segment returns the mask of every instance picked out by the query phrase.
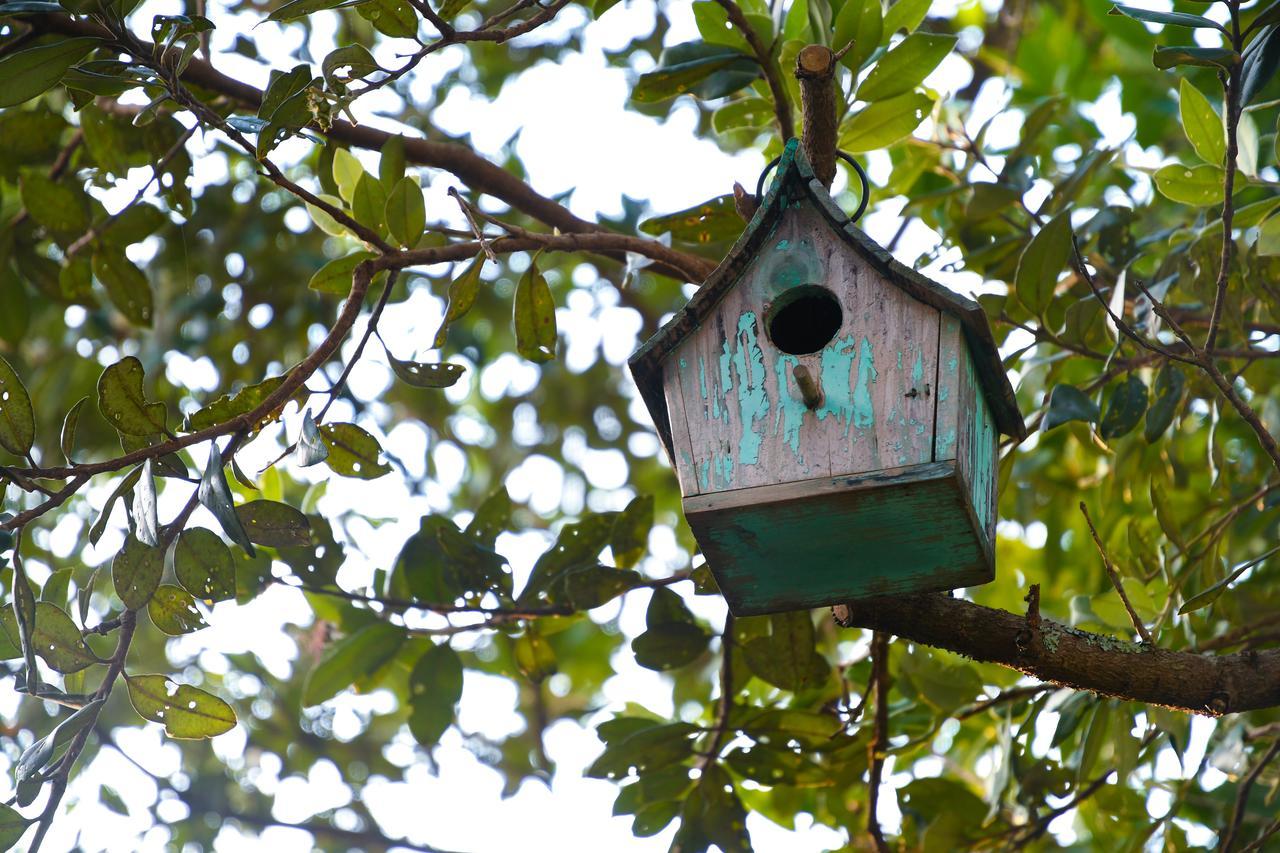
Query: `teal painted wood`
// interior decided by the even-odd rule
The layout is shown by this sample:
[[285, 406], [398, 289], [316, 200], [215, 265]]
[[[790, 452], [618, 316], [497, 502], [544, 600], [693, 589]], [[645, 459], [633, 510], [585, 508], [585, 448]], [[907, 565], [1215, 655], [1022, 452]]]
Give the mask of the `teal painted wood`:
[[952, 589], [991, 581], [994, 572], [989, 553], [980, 542], [954, 462], [912, 466], [887, 472], [688, 498], [685, 502], [685, 513], [733, 613], [748, 615], [824, 606], [865, 597]]
[[960, 397], [961, 403], [957, 454], [960, 476], [966, 487], [968, 499], [987, 549], [993, 549], [995, 544], [995, 530], [998, 512], [997, 501], [998, 435], [990, 407], [984, 395], [967, 345], [962, 345], [963, 355], [960, 361]]
[[935, 427], [935, 440], [933, 461], [955, 460], [956, 456], [960, 416], [960, 364], [965, 355], [960, 323], [957, 319], [949, 315], [942, 315], [940, 324]]

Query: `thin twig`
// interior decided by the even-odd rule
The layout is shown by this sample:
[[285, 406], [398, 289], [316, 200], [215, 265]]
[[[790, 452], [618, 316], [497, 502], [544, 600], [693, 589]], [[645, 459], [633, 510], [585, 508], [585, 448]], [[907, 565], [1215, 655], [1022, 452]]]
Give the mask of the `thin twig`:
[[885, 853], [889, 850], [878, 819], [878, 802], [885, 756], [889, 741], [888, 734], [888, 692], [889, 686], [888, 663], [889, 637], [885, 632], [875, 631], [872, 638], [871, 650], [872, 662], [872, 682], [875, 693], [875, 709], [873, 735], [868, 747], [869, 770], [868, 807], [866, 829], [877, 851]]
[[469, 224], [476, 239], [483, 251], [490, 261], [498, 264], [498, 259], [477, 221], [471, 206], [463, 197], [456, 188], [451, 186], [448, 190], [448, 194], [455, 199]]
[[1241, 827], [1247, 807], [1247, 801], [1251, 790], [1260, 775], [1280, 751], [1280, 739], [1272, 742], [1268, 749], [1246, 775], [1239, 786], [1231, 819], [1220, 838], [1218, 849], [1224, 853], [1230, 853], [1231, 847]]
[[791, 108], [778, 63], [774, 60], [770, 46], [766, 45], [753, 28], [740, 6], [733, 0], [715, 0], [724, 10], [729, 20], [747, 42], [760, 66], [773, 99], [780, 136], [783, 141], [791, 139], [795, 134]]
[[[1240, 74], [1239, 65], [1233, 63], [1227, 69], [1224, 84], [1224, 121], [1226, 133], [1226, 147], [1223, 184], [1224, 190], [1223, 208], [1221, 217], [1223, 241], [1220, 265], [1215, 286], [1215, 296], [1204, 346], [1204, 350], [1212, 350], [1215, 344], [1227, 294], [1234, 243], [1232, 228], [1234, 211], [1234, 183], [1237, 166], [1236, 160], [1238, 149], [1237, 134], [1240, 111], [1238, 103], [1239, 97]], [[1239, 25], [1239, 3], [1228, 3], [1232, 26], [1232, 47], [1238, 54], [1243, 48]]]
[[700, 772], [704, 771], [718, 759], [720, 750], [729, 729], [729, 723], [735, 691], [733, 679], [732, 654], [734, 643], [734, 617], [730, 612], [726, 617], [721, 639], [720, 696], [718, 701], [711, 741], [706, 751], [700, 756], [697, 766]]
[[1085, 519], [1096, 546], [1101, 556], [1105, 570], [1112, 584], [1123, 603], [1132, 623], [1144, 642], [1150, 645], [1154, 642], [1147, 628], [1133, 607], [1123, 587], [1121, 580], [1112, 563], [1103, 543], [1098, 534], [1085, 502], [1081, 500], [1079, 507]]

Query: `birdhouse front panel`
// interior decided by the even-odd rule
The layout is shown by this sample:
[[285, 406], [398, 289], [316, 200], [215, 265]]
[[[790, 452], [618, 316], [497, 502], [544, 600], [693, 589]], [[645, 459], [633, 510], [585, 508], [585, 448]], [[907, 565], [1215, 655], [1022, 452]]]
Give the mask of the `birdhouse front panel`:
[[[672, 427], [684, 454], [676, 464], [682, 492], [687, 496], [845, 474], [878, 471], [934, 461], [940, 312], [895, 288], [826, 227], [812, 206], [789, 207], [764, 250], [744, 269], [741, 280], [667, 359], [665, 386]], [[822, 398], [820, 404], [808, 408], [796, 376], [797, 367], [807, 371]]]
[[631, 370], [680, 481], [685, 516], [733, 613], [749, 615], [833, 604], [864, 597], [951, 589], [986, 582], [994, 577], [998, 434], [1024, 435], [1023, 423], [981, 307], [901, 265], [851, 223], [815, 176], [794, 140], [784, 150], [773, 185], [736, 245], [691, 301], [631, 358]]

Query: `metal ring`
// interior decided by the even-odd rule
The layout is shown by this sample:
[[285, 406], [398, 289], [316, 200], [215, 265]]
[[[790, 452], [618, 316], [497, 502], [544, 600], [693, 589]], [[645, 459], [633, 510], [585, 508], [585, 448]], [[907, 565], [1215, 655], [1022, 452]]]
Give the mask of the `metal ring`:
[[[849, 218], [849, 222], [855, 222], [864, 214], [869, 202], [870, 186], [868, 177], [864, 169], [852, 156], [845, 152], [837, 150], [836, 156], [848, 163], [856, 173], [861, 183], [860, 201], [855, 211]], [[757, 205], [762, 204], [764, 186], [767, 176], [780, 162], [782, 156], [778, 156], [769, 162], [760, 175], [757, 184], [755, 196]]]

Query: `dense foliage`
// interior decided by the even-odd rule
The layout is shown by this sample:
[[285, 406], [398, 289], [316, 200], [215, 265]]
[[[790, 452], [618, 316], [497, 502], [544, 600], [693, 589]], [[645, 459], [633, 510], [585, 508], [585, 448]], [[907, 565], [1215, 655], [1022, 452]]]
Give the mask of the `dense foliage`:
[[[304, 776], [322, 759], [337, 767], [354, 800], [305, 824], [325, 850], [392, 845], [360, 794], [375, 779], [400, 779], [450, 731], [505, 777], [505, 792], [555, 773], [541, 736], [560, 719], [593, 726], [604, 747], [588, 774], [618, 782], [616, 809], [641, 837], [666, 832], [675, 851], [749, 850], [748, 812], [791, 828], [801, 813], [844, 834], [852, 848], [1262, 849], [1280, 829], [1280, 694], [1268, 683], [1179, 684], [1175, 663], [1206, 654], [1273, 674], [1280, 635], [1280, 450], [1280, 175], [1276, 165], [1280, 2], [1179, 2], [1159, 13], [1100, 2], [931, 5], [929, 0], [694, 0], [698, 40], [671, 43], [668, 19], [689, 4], [666, 2], [609, 62], [633, 70], [630, 108], [656, 119], [694, 103], [700, 134], [726, 151], [774, 155], [802, 121], [794, 58], [809, 42], [842, 52], [838, 146], [872, 166], [872, 213], [902, 216], [890, 249], [936, 241], [910, 264], [976, 281], [1032, 435], [1001, 446], [998, 579], [963, 596], [986, 607], [1069, 624], [1105, 654], [1124, 649], [1162, 697], [1091, 681], [1091, 657], [997, 666], [956, 637], [913, 643], [911, 619], [875, 632], [836, 626], [828, 612], [729, 619], [682, 517], [676, 484], [621, 362], [708, 273], [744, 226], [729, 194], [677, 213], [626, 198], [623, 218], [589, 223], [527, 185], [516, 145], [495, 165], [431, 122], [450, 92], [488, 100], [540, 63], [566, 61], [618, 1], [321, 0], [143, 5], [136, 0], [4, 0], [0, 5], [0, 530], [5, 713], [0, 846], [38, 848], [75, 798], [126, 808], [112, 787], [76, 788], [77, 774], [103, 752], [130, 752], [122, 731], [158, 723], [182, 752], [182, 776], [158, 779], [151, 815], [174, 850], [210, 848], [225, 819], [251, 832], [276, 823], [261, 775]], [[268, 595], [306, 601], [310, 624], [287, 624], [292, 662], [284, 675], [261, 654], [204, 651], [201, 630]], [[515, 683], [524, 730], [495, 742], [456, 726], [475, 672]], [[674, 714], [604, 700], [604, 684], [624, 662], [662, 673]], [[265, 92], [219, 70], [229, 56], [271, 64]], [[387, 696], [339, 733], [335, 715], [354, 692]], [[561, 482], [558, 501], [514, 500], [504, 483]], [[233, 760], [208, 742], [239, 726], [253, 748]], [[456, 58], [428, 86], [414, 85], [423, 62], [441, 51]], [[619, 627], [627, 607], [645, 611], [642, 633]], [[445, 317], [438, 330], [413, 321], [427, 306]], [[415, 760], [383, 747], [411, 735]], [[661, 156], [617, 169], [663, 171]], [[87, 849], [114, 843], [78, 826]], [[1192, 737], [1192, 712], [1218, 717]], [[902, 816], [881, 828], [887, 797]], [[404, 843], [431, 844], [429, 825]]]

